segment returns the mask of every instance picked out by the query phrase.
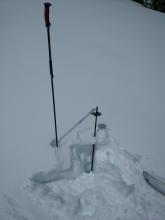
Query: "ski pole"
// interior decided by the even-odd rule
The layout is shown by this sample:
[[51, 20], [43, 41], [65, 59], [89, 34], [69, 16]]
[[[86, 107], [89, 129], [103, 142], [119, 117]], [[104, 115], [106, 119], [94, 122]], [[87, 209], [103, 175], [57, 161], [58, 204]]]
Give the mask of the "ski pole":
[[48, 2], [47, 2], [45, 3], [44, 4], [45, 7], [44, 10], [45, 23], [47, 30], [48, 45], [49, 59], [49, 65], [51, 80], [52, 97], [53, 103], [54, 120], [55, 133], [56, 143], [56, 147], [58, 147], [58, 140], [57, 129], [56, 114], [55, 101], [54, 88], [53, 77], [54, 79], [53, 71], [52, 58], [51, 53], [51, 49], [50, 32], [50, 26], [51, 24], [49, 20], [49, 7], [52, 5]]
[[[90, 113], [95, 116], [95, 120], [94, 135], [94, 139], [96, 137], [96, 133], [97, 123], [97, 117], [100, 116], [101, 116], [101, 112], [98, 112], [98, 107], [97, 105], [95, 112]], [[91, 167], [91, 171], [93, 171], [94, 158], [95, 150], [96, 143], [93, 144], [92, 152], [92, 156]]]
[[87, 113], [89, 114], [87, 114], [80, 120], [71, 128], [61, 137], [59, 139], [59, 143], [61, 141], [72, 131], [86, 119], [87, 119], [88, 116], [92, 114], [95, 110], [95, 108], [94, 108], [89, 112]]

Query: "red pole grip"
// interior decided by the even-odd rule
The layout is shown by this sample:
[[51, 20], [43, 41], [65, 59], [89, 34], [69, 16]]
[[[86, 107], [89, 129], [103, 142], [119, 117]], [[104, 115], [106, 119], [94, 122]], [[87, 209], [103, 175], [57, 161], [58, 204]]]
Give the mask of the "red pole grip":
[[49, 20], [49, 8], [51, 5], [51, 3], [47, 2], [45, 3], [44, 4], [45, 8], [44, 12], [45, 22], [46, 27], [50, 27], [51, 24]]

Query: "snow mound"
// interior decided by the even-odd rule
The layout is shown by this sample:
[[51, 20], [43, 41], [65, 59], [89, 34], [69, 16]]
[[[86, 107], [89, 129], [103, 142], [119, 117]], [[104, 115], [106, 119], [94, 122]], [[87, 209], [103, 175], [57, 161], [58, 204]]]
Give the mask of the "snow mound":
[[[165, 220], [165, 197], [147, 185], [142, 175], [143, 169], [140, 161], [141, 157], [138, 155], [133, 155], [121, 148], [120, 146], [109, 132], [108, 127], [104, 124], [99, 124], [97, 130], [97, 138], [93, 139], [93, 129], [85, 129], [78, 132], [76, 137], [63, 140], [60, 144], [60, 149], [55, 149], [56, 157], [56, 168], [46, 172], [40, 172], [33, 175], [30, 182], [25, 188], [10, 196], [4, 195], [2, 203], [0, 198], [0, 219], [5, 220], [58, 220], [131, 220]], [[92, 146], [95, 142], [96, 146], [94, 165], [94, 172], [90, 172], [91, 162]]]
[[[56, 157], [59, 166], [55, 169], [48, 172], [41, 172], [34, 175], [31, 177], [32, 183], [28, 189], [36, 202], [41, 206], [42, 210], [47, 210], [53, 219], [67, 220], [72, 219], [78, 220], [83, 219], [107, 220], [111, 219], [118, 220], [130, 220], [134, 219], [141, 220], [154, 219], [165, 220], [165, 197], [155, 191], [147, 185], [142, 175], [142, 168], [139, 155], [133, 155], [122, 149], [112, 136], [109, 133], [107, 126], [102, 124], [98, 126], [97, 137], [95, 141], [96, 147], [94, 166], [95, 173], [90, 173], [90, 168], [93, 138], [92, 137], [92, 129], [86, 129], [77, 133], [77, 137], [72, 140], [65, 140], [65, 143], [61, 143], [59, 150], [56, 150]], [[64, 156], [64, 151], [69, 157]]]

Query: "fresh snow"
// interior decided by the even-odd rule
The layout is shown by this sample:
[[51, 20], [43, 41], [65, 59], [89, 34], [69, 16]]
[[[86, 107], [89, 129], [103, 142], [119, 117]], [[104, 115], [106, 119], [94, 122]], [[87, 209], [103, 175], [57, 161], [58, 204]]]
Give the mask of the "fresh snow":
[[[165, 147], [164, 131], [165, 119], [164, 115], [165, 109], [164, 97], [165, 91], [164, 59], [165, 55], [165, 14], [154, 11], [128, 0], [59, 0], [53, 1], [50, 10], [52, 50], [53, 60], [58, 132], [60, 138], [81, 119], [86, 112], [97, 105], [102, 114], [98, 122], [105, 122], [117, 141], [107, 132], [106, 139], [100, 130], [96, 141], [92, 136], [93, 132], [94, 117], [90, 117], [62, 139], [60, 149], [53, 148], [48, 145], [54, 136], [53, 117], [48, 58], [47, 38], [43, 15], [43, 0], [0, 0], [0, 17], [1, 35], [0, 64], [1, 68], [0, 79], [0, 187], [0, 220], [6, 220], [67, 219], [101, 218], [124, 219], [127, 213], [128, 218], [156, 220], [165, 218], [163, 205], [164, 198], [145, 183], [142, 176], [142, 167], [149, 172], [153, 171], [157, 175], [165, 178]], [[94, 174], [88, 173], [91, 156], [91, 144], [97, 142], [96, 165]], [[126, 151], [119, 149], [124, 146]], [[137, 154], [142, 155], [140, 161], [140, 156], [133, 156]], [[33, 184], [27, 183], [28, 178]], [[59, 200], [55, 201], [56, 193]]]

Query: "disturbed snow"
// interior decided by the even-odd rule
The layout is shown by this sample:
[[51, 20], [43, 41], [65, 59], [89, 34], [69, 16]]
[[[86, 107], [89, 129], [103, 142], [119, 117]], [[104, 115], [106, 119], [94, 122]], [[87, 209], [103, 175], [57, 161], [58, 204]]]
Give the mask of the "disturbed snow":
[[[73, 139], [69, 138], [62, 141], [59, 149], [55, 149], [56, 161], [55, 168], [47, 172], [40, 172], [33, 175], [30, 179], [30, 183], [20, 192], [10, 197], [5, 194], [5, 212], [0, 213], [1, 219], [22, 220], [34, 220], [39, 219], [43, 220], [47, 219], [51, 220], [55, 219], [64, 220], [79, 220], [84, 219], [88, 220], [92, 219], [99, 220], [103, 219], [106, 220], [112, 219], [113, 220], [150, 220], [154, 219], [165, 220], [165, 197], [148, 186], [143, 178], [142, 173], [141, 157], [138, 155], [133, 155], [121, 148], [115, 139], [110, 133], [106, 125], [102, 124], [98, 126], [97, 137], [95, 140], [92, 136], [93, 131], [89, 129], [80, 130]], [[96, 143], [96, 148], [94, 166], [94, 172], [90, 172], [92, 147], [92, 143]]]

